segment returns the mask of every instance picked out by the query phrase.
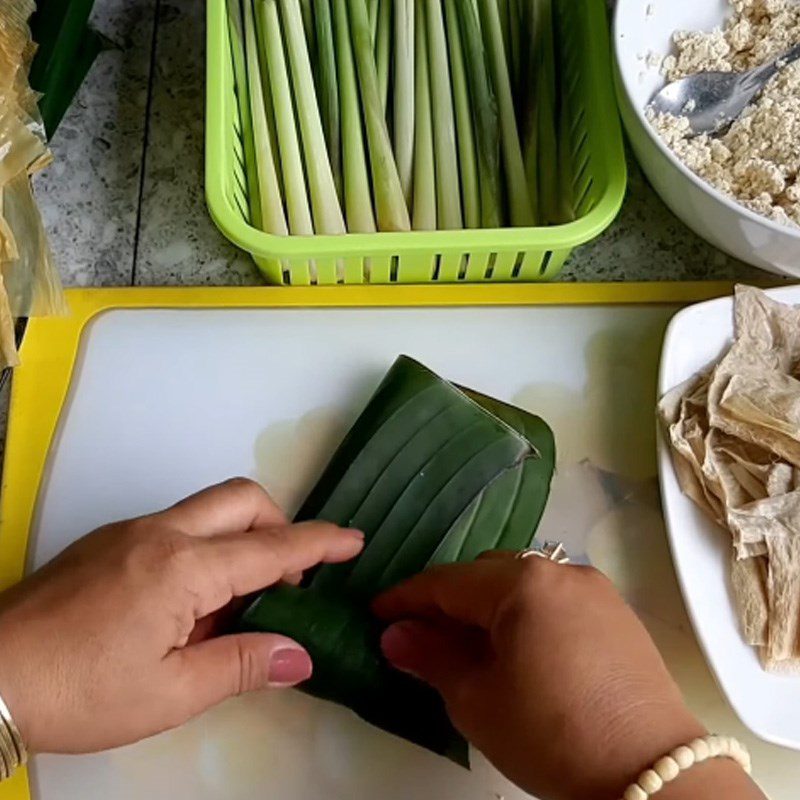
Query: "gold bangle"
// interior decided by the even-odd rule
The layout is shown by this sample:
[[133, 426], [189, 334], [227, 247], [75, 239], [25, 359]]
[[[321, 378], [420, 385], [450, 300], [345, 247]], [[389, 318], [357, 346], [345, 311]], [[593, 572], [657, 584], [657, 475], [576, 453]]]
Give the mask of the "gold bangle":
[[642, 773], [636, 781], [627, 788], [621, 800], [648, 800], [662, 790], [666, 784], [678, 778], [680, 774], [705, 761], [716, 758], [728, 758], [736, 762], [749, 775], [751, 771], [751, 760], [746, 747], [733, 737], [711, 735], [691, 741], [688, 745], [678, 747], [666, 756], [658, 760], [653, 767]]
[[10, 778], [18, 768], [27, 762], [27, 751], [19, 731], [12, 718], [9, 710], [1, 696], [0, 699], [0, 781]]

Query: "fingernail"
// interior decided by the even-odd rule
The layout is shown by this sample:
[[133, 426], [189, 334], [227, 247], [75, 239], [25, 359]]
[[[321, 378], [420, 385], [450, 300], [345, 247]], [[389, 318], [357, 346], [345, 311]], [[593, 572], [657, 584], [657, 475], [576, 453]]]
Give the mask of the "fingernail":
[[413, 672], [413, 668], [416, 662], [415, 653], [415, 625], [411, 622], [400, 622], [389, 627], [383, 634], [381, 640], [381, 647], [384, 655], [389, 662], [398, 669], [408, 672]]
[[349, 528], [344, 531], [353, 537], [359, 540], [363, 540], [365, 538], [365, 534], [361, 531], [357, 529]]
[[310, 678], [313, 670], [311, 658], [303, 648], [285, 648], [273, 651], [269, 666], [269, 685], [274, 688], [290, 687], [298, 684]]

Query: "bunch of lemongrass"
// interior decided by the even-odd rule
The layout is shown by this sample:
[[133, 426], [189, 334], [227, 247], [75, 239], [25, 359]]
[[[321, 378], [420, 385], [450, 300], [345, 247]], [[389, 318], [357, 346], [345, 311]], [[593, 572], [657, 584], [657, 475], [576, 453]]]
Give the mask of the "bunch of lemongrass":
[[561, 99], [554, 0], [227, 0], [233, 69], [239, 109], [251, 224], [272, 234], [319, 235], [355, 232], [521, 227], [564, 222], [573, 216], [566, 126], [570, 117]]

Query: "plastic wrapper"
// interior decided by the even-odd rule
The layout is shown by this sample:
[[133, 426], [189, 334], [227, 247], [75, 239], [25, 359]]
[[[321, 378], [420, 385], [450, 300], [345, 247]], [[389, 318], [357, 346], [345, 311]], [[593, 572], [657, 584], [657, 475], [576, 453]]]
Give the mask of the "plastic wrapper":
[[60, 279], [55, 268], [49, 244], [27, 175], [22, 173], [3, 189], [3, 215], [11, 230], [17, 246], [18, 258], [2, 263], [2, 272], [11, 313], [16, 317], [44, 316], [65, 313], [66, 309]]
[[0, 368], [16, 365], [18, 359], [15, 342], [15, 318], [62, 313], [65, 307], [62, 290], [40, 215], [33, 196], [30, 176], [52, 160], [47, 146], [44, 126], [37, 103], [39, 96], [29, 87], [28, 76], [36, 48], [27, 23], [35, 7], [33, 0], [5, 0], [0, 10]]

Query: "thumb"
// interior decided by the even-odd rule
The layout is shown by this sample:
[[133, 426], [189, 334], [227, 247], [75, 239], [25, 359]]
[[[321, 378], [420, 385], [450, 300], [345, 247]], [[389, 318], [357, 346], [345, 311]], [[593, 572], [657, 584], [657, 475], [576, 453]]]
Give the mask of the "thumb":
[[418, 678], [432, 686], [445, 696], [452, 690], [457, 682], [466, 677], [477, 668], [479, 657], [474, 639], [467, 631], [450, 626], [445, 626], [425, 621], [404, 621], [391, 625], [382, 635], [381, 646], [385, 657], [395, 668]]
[[259, 689], [292, 687], [311, 677], [313, 666], [310, 656], [301, 645], [289, 638], [275, 634], [259, 633], [246, 633], [210, 639], [175, 652], [171, 657], [178, 661], [181, 674], [180, 686], [186, 686], [187, 704], [187, 716], [191, 717], [230, 697]]

